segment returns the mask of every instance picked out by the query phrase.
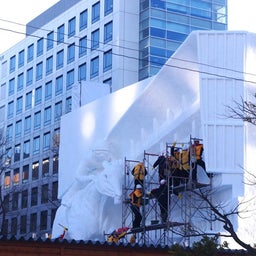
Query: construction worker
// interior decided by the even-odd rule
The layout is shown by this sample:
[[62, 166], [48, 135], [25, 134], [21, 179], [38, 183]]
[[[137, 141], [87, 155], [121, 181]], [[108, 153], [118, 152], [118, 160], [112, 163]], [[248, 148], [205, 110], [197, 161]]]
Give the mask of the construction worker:
[[107, 241], [107, 242], [112, 243], [112, 242], [117, 243], [120, 239], [125, 237], [129, 228], [125, 227], [124, 228], [120, 228], [116, 230], [115, 230], [108, 236]]
[[200, 143], [199, 139], [194, 139], [194, 143], [190, 146], [191, 155], [192, 173], [192, 181], [196, 183], [197, 181], [197, 168], [199, 167], [206, 171], [204, 159], [203, 161], [203, 150], [204, 152], [203, 144]]
[[149, 198], [156, 198], [158, 202], [160, 210], [160, 214], [161, 220], [162, 223], [166, 223], [168, 215], [168, 190], [167, 181], [164, 179], [163, 178], [160, 182], [160, 186], [157, 188], [152, 190], [147, 194], [151, 197]]
[[154, 163], [152, 167], [154, 170], [158, 165], [159, 182], [163, 179], [167, 179], [170, 175], [170, 163], [168, 157], [167, 157], [163, 154], [158, 157], [158, 158]]
[[134, 188], [136, 188], [136, 185], [139, 184], [143, 187], [144, 179], [148, 172], [147, 171], [147, 170], [142, 162], [138, 162], [140, 163], [136, 164], [132, 171], [133, 172], [131, 172], [134, 177]]
[[[142, 190], [142, 186], [141, 184], [137, 184], [134, 191], [130, 194], [131, 202], [131, 209], [133, 213], [133, 225], [132, 223], [133, 229], [139, 228], [142, 220], [142, 216], [140, 211], [140, 207], [142, 203], [142, 194], [143, 196]], [[135, 234], [131, 237], [131, 241], [133, 241], [134, 242], [136, 238]]]
[[[64, 239], [65, 236], [67, 231], [68, 231], [68, 228], [62, 225], [61, 225], [63, 228], [63, 232], [60, 236], [59, 239], [62, 239], [60, 240]], [[59, 223], [59, 225], [60, 225], [60, 224]]]

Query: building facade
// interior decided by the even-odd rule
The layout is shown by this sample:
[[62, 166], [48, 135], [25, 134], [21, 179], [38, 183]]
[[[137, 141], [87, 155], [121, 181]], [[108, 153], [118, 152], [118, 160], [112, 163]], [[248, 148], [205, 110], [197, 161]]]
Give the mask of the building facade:
[[76, 88], [85, 86], [85, 81], [103, 83], [108, 84], [110, 93], [128, 85], [155, 74], [193, 29], [226, 29], [226, 0], [179, 0], [143, 0], [139, 1], [135, 0], [128, 1], [124, 0], [62, 0], [27, 24], [26, 38], [5, 52], [0, 55], [0, 125], [7, 140], [5, 146], [7, 157], [1, 167], [2, 175], [2, 191], [4, 202], [4, 223], [1, 230], [3, 234], [21, 237], [42, 236], [51, 233], [52, 224], [59, 202], [57, 198], [58, 186], [58, 153], [61, 116], [70, 112], [74, 104], [73, 92]]
[[139, 50], [139, 80], [155, 75], [191, 32], [195, 30], [227, 30], [227, 0], [144, 0], [140, 0], [140, 7]]

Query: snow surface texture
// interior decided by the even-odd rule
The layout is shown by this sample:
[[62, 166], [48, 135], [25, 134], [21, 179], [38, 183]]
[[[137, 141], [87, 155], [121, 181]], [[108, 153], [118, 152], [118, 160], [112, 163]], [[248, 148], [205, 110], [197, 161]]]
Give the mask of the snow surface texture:
[[[122, 221], [121, 210], [121, 201], [124, 170], [124, 158], [142, 161], [144, 150], [160, 155], [165, 149], [166, 142], [183, 141], [189, 142], [190, 135], [203, 139], [207, 171], [218, 174], [214, 180], [213, 186], [226, 188], [216, 194], [216, 201], [229, 200], [234, 202], [243, 197], [244, 188], [243, 179], [243, 170], [247, 167], [245, 163], [251, 163], [251, 159], [245, 157], [246, 141], [250, 136], [245, 137], [246, 128], [241, 120], [233, 120], [227, 119], [226, 106], [232, 106], [235, 100], [239, 102], [241, 98], [247, 99], [250, 89], [255, 88], [254, 84], [244, 82], [243, 71], [250, 66], [247, 61], [253, 58], [246, 57], [245, 52], [255, 48], [255, 36], [244, 32], [213, 32], [199, 31], [192, 33], [156, 76], [124, 88], [112, 94], [105, 96], [82, 107], [62, 117], [61, 130], [59, 185], [58, 196], [63, 201], [57, 212], [53, 227], [53, 238], [59, 237], [62, 232], [60, 224], [68, 227], [66, 239], [87, 240], [104, 240], [103, 232], [110, 232], [121, 226]], [[239, 226], [238, 220], [234, 220], [235, 225]], [[216, 226], [216, 230], [220, 231], [221, 227]], [[255, 151], [254, 145], [250, 147]]]

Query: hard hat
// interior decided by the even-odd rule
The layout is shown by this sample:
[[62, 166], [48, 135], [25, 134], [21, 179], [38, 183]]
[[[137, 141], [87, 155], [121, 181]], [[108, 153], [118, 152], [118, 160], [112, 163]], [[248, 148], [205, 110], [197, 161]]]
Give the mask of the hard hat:
[[166, 184], [166, 180], [165, 179], [161, 179], [163, 180], [160, 180], [160, 184], [162, 185]]
[[136, 185], [136, 189], [142, 189], [142, 185], [138, 184]]

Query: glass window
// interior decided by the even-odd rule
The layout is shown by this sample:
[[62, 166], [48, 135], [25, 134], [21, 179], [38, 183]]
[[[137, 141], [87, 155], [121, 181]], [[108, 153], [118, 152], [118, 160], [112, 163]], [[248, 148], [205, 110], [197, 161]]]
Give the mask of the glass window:
[[10, 67], [9, 72], [11, 73], [15, 71], [16, 57], [16, 55], [15, 55], [11, 57], [10, 60]]
[[38, 189], [39, 188], [36, 187], [32, 188], [31, 193], [31, 206], [36, 206], [38, 203]]
[[66, 113], [72, 112], [71, 111], [72, 107], [72, 99], [73, 98], [70, 97], [66, 98], [65, 114]]
[[151, 55], [154, 55], [164, 57], [166, 56], [166, 50], [162, 48], [154, 47], [150, 47], [150, 51]]
[[33, 80], [33, 67], [31, 67], [31, 68], [27, 70], [26, 85], [27, 86], [32, 84]]
[[33, 139], [33, 154], [35, 154], [39, 153], [40, 147], [40, 136], [36, 137]]
[[93, 31], [91, 35], [91, 50], [94, 50], [98, 48], [99, 46], [99, 29], [98, 29], [94, 31]]
[[48, 150], [50, 147], [50, 132], [48, 132], [44, 134], [43, 139], [43, 148], [44, 150]]
[[22, 125], [22, 121], [20, 120], [16, 122], [15, 129], [15, 136], [16, 138], [21, 136]]
[[48, 184], [44, 184], [42, 187], [42, 192], [41, 203], [44, 204], [48, 202]]
[[23, 159], [28, 158], [30, 155], [30, 140], [24, 142], [23, 151]]
[[46, 83], [45, 86], [45, 100], [48, 100], [52, 98], [52, 81], [50, 81]]
[[13, 136], [13, 125], [11, 124], [7, 126], [7, 130], [6, 135], [7, 135], [7, 139], [9, 142], [12, 138]]
[[[167, 47], [166, 46], [166, 41], [165, 39], [157, 38], [151, 38], [150, 41], [150, 45], [153, 46], [163, 48]], [[180, 45], [179, 43], [178, 45]], [[177, 42], [176, 43], [177, 45]], [[148, 47], [147, 48], [148, 50]]]
[[14, 171], [13, 176], [14, 174], [13, 179], [13, 183], [16, 185], [18, 185], [20, 180], [20, 175], [19, 168], [15, 168]]
[[153, 18], [151, 18], [150, 21], [150, 26], [153, 27], [162, 29], [166, 29], [166, 21], [164, 20]]
[[20, 180], [19, 168], [15, 168], [13, 172], [13, 183], [14, 185], [18, 185]]
[[44, 114], [44, 125], [47, 125], [51, 123], [51, 106], [50, 106], [46, 108], [45, 107]]
[[51, 56], [47, 58], [46, 61], [46, 75], [50, 75], [48, 74], [52, 73], [53, 69], [53, 56]]
[[165, 58], [155, 57], [156, 56], [151, 56], [150, 59], [150, 63], [155, 66], [159, 66], [160, 67], [165, 64], [166, 60]]
[[23, 192], [22, 190], [22, 194], [21, 207], [23, 208], [27, 208], [28, 204], [28, 190], [24, 190]]
[[62, 101], [58, 102], [55, 104], [55, 113], [53, 114], [55, 114], [54, 118], [56, 119], [54, 120], [59, 120], [62, 114]]
[[81, 57], [87, 54], [87, 36], [84, 37], [79, 40], [79, 57]]
[[[4, 219], [3, 222], [3, 229], [2, 234], [6, 237], [8, 236], [9, 232], [8, 227], [9, 229], [10, 221], [9, 219]], [[5, 212], [8, 212], [9, 210], [9, 195], [6, 195], [4, 198], [4, 206]]]
[[5, 188], [9, 188], [11, 183], [10, 172], [11, 171], [7, 171], [6, 173], [5, 171], [4, 182], [4, 186]]
[[8, 118], [9, 118], [13, 117], [14, 111], [14, 102], [12, 101], [8, 103], [7, 114]]
[[12, 162], [13, 149], [11, 148], [6, 148], [6, 158], [7, 156], [6, 160], [8, 164], [11, 164]]
[[28, 92], [26, 95], [25, 104], [25, 109], [27, 110], [31, 108], [32, 106], [32, 92]]
[[[22, 215], [20, 219], [20, 234], [26, 234], [27, 232], [27, 215]], [[22, 207], [25, 208], [27, 207]]]
[[56, 69], [62, 68], [63, 67], [64, 59], [64, 50], [60, 50], [62, 51], [57, 52], [56, 63]]
[[39, 129], [41, 125], [41, 111], [39, 111], [35, 113], [34, 116], [34, 129]]
[[151, 0], [151, 6], [153, 7], [165, 9], [165, 2], [163, 1], [155, 0]]
[[13, 79], [9, 80], [9, 84], [8, 93], [9, 96], [14, 94], [15, 81], [14, 77]]
[[[2, 206], [6, 213], [7, 212], [8, 212], [10, 208], [9, 206], [10, 198], [10, 194], [8, 194], [4, 196], [3, 205], [4, 206]], [[7, 231], [6, 234], [7, 236], [7, 232], [9, 231], [5, 230]]]
[[56, 78], [55, 91], [55, 96], [56, 96], [62, 93], [63, 89], [63, 76], [60, 76]]
[[185, 34], [175, 32], [169, 31], [167, 31], [167, 38], [171, 40], [174, 40], [182, 42], [186, 39], [187, 35]]
[[[18, 208], [19, 194], [19, 192], [14, 192], [12, 196], [12, 210], [17, 210]], [[17, 223], [16, 224], [17, 226]]]
[[53, 182], [52, 185], [52, 200], [54, 201], [58, 199], [57, 197], [58, 193], [58, 182], [56, 181], [57, 182]]
[[37, 180], [39, 176], [39, 161], [35, 162], [32, 164], [32, 180]]
[[42, 101], [42, 87], [41, 86], [37, 88], [36, 87], [35, 94], [35, 105], [37, 105], [41, 103]]
[[104, 25], [104, 43], [106, 43], [112, 40], [113, 30], [113, 23], [112, 21]]
[[75, 35], [76, 25], [76, 17], [74, 17], [68, 21], [68, 37], [72, 37], [71, 36]]
[[86, 28], [87, 28], [87, 22], [88, 14], [87, 10], [84, 10], [84, 11], [80, 13], [80, 18], [79, 23], [80, 23], [79, 25], [80, 31]]
[[60, 44], [60, 43], [64, 42], [64, 24], [62, 25], [57, 28], [57, 43]]
[[95, 57], [97, 58], [93, 58], [91, 61], [90, 77], [93, 78], [99, 75], [99, 57]]
[[52, 31], [48, 33], [47, 36], [47, 50], [49, 50], [53, 48], [54, 36], [54, 32]]
[[[178, 32], [184, 33], [188, 34], [189, 32], [189, 27], [186, 25], [184, 25], [172, 22], [167, 22], [167, 30]], [[191, 23], [192, 25], [192, 22]]]
[[37, 81], [41, 79], [42, 79], [43, 67], [43, 62], [41, 62], [37, 64], [36, 67], [36, 79]]
[[150, 30], [151, 35], [154, 36], [162, 38], [165, 38], [166, 36], [166, 31], [164, 29], [152, 28]]
[[74, 43], [68, 46], [67, 59], [67, 63], [69, 63], [75, 60], [75, 45]]
[[36, 232], [38, 226], [37, 223], [37, 213], [32, 213], [34, 214], [30, 214], [30, 232]]
[[21, 149], [20, 144], [16, 144], [18, 145], [15, 145], [14, 152], [14, 162], [20, 161], [20, 153]]
[[108, 50], [110, 51], [105, 52], [103, 58], [103, 70], [104, 72], [111, 69], [112, 67], [112, 50]]
[[113, 0], [105, 0], [104, 7], [104, 14], [105, 16], [113, 12]]
[[30, 44], [32, 45], [28, 46], [27, 58], [27, 62], [29, 62], [33, 60], [34, 56], [34, 44]]
[[23, 98], [21, 95], [18, 99], [17, 97], [16, 108], [16, 114], [18, 114], [22, 112], [23, 102]]
[[29, 178], [29, 165], [25, 165], [24, 167], [23, 165], [22, 178], [22, 183], [27, 183], [27, 182]]
[[58, 156], [57, 155], [53, 157], [53, 174], [57, 174], [58, 173], [59, 161]]
[[92, 7], [92, 23], [94, 23], [100, 19], [100, 2], [95, 3]]
[[45, 158], [47, 159], [43, 159], [42, 164], [42, 173], [43, 177], [45, 177], [49, 175], [49, 161], [50, 163], [49, 158]]
[[24, 132], [25, 134], [30, 133], [31, 129], [31, 116], [27, 116], [25, 119], [24, 128]]
[[86, 80], [86, 63], [84, 63], [80, 65], [78, 69], [78, 81]]
[[72, 88], [72, 86], [74, 83], [74, 69], [71, 70], [67, 72], [66, 83], [66, 88], [67, 90]]
[[47, 210], [43, 211], [42, 211], [40, 215], [40, 230], [46, 230], [47, 228]]
[[43, 38], [40, 38], [37, 42], [37, 57], [42, 55], [43, 53]]
[[[53, 151], [58, 153], [58, 151], [60, 144], [60, 128], [55, 128], [57, 129], [54, 129], [53, 142]], [[54, 160], [55, 156], [53, 159], [53, 163], [54, 165], [54, 161], [56, 160]], [[55, 168], [53, 165], [53, 169]], [[54, 174], [54, 171], [53, 172]]]
[[22, 67], [24, 65], [25, 51], [23, 50], [19, 52], [18, 59], [18, 67]]
[[[11, 219], [11, 235], [13, 236], [17, 235], [17, 217], [15, 217]], [[17, 210], [17, 208], [13, 206], [12, 210]], [[15, 201], [16, 203], [16, 200]], [[14, 206], [14, 203], [13, 204]], [[17, 204], [18, 206], [18, 203]]]
[[21, 91], [23, 89], [24, 83], [24, 74], [22, 73], [18, 75], [18, 79], [17, 84], [18, 82], [17, 87], [17, 91]]

